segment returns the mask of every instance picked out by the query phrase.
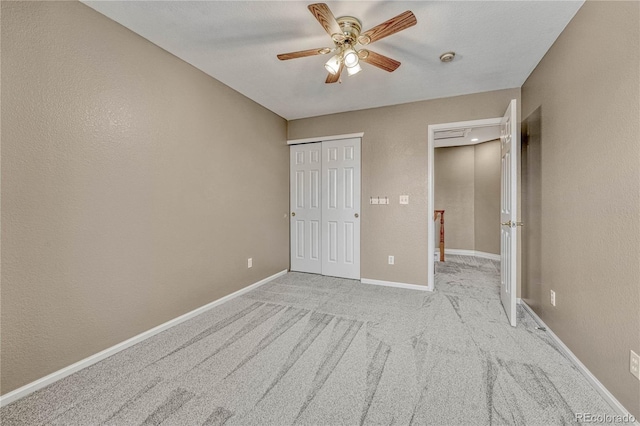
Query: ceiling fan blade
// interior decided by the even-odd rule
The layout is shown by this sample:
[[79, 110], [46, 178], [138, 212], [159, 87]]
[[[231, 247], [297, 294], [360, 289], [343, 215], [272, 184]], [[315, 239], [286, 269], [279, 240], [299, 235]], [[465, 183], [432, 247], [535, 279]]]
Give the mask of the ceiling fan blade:
[[414, 14], [410, 11], [405, 11], [405, 12], [382, 23], [362, 33], [358, 38], [359, 43], [365, 45], [376, 41], [396, 33], [417, 24], [417, 20]]
[[325, 83], [329, 84], [331, 83], [335, 83], [339, 81], [341, 73], [342, 73], [344, 66], [342, 63], [337, 73], [335, 74], [333, 74], [329, 73], [325, 82]]
[[389, 72], [395, 71], [401, 64], [400, 62], [383, 55], [367, 50], [361, 50], [359, 53], [360, 60]]
[[328, 6], [324, 3], [316, 3], [308, 6], [308, 8], [314, 16], [319, 22], [323, 27], [328, 34], [333, 37], [334, 34], [338, 34], [339, 36], [343, 36], [342, 31], [337, 21]]
[[317, 55], [321, 55], [329, 53], [333, 50], [329, 48], [320, 48], [318, 49], [312, 49], [301, 51], [292, 52], [283, 54], [277, 54], [277, 58], [281, 60], [286, 60], [304, 57], [312, 56]]

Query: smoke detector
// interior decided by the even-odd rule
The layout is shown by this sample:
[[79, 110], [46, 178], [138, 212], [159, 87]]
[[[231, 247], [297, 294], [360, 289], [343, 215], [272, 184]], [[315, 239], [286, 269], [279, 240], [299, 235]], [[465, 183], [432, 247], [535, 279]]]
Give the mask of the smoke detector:
[[446, 63], [453, 61], [453, 60], [455, 56], [455, 52], [447, 52], [440, 55], [440, 58], [441, 62]]

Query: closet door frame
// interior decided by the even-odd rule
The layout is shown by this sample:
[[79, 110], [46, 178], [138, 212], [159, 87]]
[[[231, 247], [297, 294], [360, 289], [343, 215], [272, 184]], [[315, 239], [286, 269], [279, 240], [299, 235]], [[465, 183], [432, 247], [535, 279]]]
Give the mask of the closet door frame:
[[[341, 223], [337, 224], [334, 216], [331, 229], [325, 216], [320, 218], [322, 235], [320, 245], [321, 258], [307, 263], [314, 266], [301, 266], [300, 259], [295, 258], [301, 254], [296, 246], [301, 241], [296, 233], [299, 227], [310, 226], [310, 222], [303, 224], [297, 223], [296, 219], [302, 219], [300, 213], [296, 213], [296, 199], [295, 186], [300, 184], [300, 173], [296, 174], [294, 153], [306, 150], [291, 150], [290, 160], [290, 267], [292, 271], [308, 272], [353, 279], [360, 279], [360, 245], [361, 195], [361, 145], [364, 132], [349, 134], [292, 140], [288, 140], [287, 144], [291, 146], [295, 145], [319, 143], [333, 141], [330, 145], [334, 147], [341, 146], [335, 142], [341, 140], [354, 143], [353, 139], [358, 138], [357, 144], [358, 162], [357, 166], [353, 172], [357, 174], [357, 180], [354, 186], [353, 203], [349, 204], [348, 214], [351, 221], [344, 217]], [[330, 229], [335, 231], [336, 225], [342, 225], [342, 230], [351, 230], [353, 234], [353, 246], [349, 246], [345, 239], [339, 240], [342, 245], [341, 256], [348, 254], [347, 249], [353, 249], [353, 255], [346, 258], [349, 264], [344, 267], [338, 267], [334, 264], [328, 264], [325, 258], [328, 254], [327, 245]], [[325, 156], [328, 154], [321, 149], [322, 164], [320, 164], [322, 179], [321, 183], [322, 201], [321, 209], [324, 215], [335, 212], [325, 212], [325, 206], [328, 201], [329, 192], [325, 191], [329, 174]], [[337, 195], [345, 202], [345, 196], [349, 196], [349, 191], [344, 191]], [[342, 178], [349, 177], [351, 170], [341, 172]], [[306, 184], [311, 184], [308, 173], [304, 179]], [[318, 260], [322, 266], [318, 267], [316, 261]], [[310, 228], [305, 232], [309, 237]], [[345, 154], [344, 150], [337, 151]], [[304, 212], [302, 216], [308, 216]], [[310, 242], [307, 237], [306, 242]]]

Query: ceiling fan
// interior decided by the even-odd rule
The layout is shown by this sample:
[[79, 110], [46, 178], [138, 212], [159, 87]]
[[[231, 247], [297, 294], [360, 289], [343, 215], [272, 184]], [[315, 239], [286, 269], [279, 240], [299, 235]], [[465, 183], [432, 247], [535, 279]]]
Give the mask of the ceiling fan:
[[385, 56], [363, 48], [358, 48], [358, 44], [364, 46], [413, 26], [417, 23], [416, 17], [411, 11], [407, 11], [388, 20], [362, 33], [362, 24], [358, 19], [350, 16], [344, 16], [336, 19], [327, 5], [323, 3], [315, 3], [307, 7], [331, 37], [334, 43], [334, 47], [327, 47], [294, 52], [277, 55], [278, 59], [285, 60], [318, 55], [335, 54], [326, 62], [325, 67], [329, 74], [325, 83], [334, 83], [340, 81], [340, 75], [346, 66], [349, 77], [361, 71], [360, 60], [389, 72], [393, 72], [400, 66], [400, 62]]

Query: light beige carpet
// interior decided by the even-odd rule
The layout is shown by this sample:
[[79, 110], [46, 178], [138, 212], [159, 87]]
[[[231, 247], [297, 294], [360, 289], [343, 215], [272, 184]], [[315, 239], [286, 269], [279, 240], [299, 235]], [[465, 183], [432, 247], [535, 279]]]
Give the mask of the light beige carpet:
[[497, 262], [449, 255], [447, 263], [437, 265], [436, 291], [432, 293], [368, 285], [353, 281], [293, 272], [96, 364], [0, 410], [2, 426], [50, 424], [71, 425], [278, 425], [301, 424], [338, 425], [377, 424], [394, 425], [479, 425], [502, 424], [543, 425], [574, 424], [575, 413], [615, 414], [589, 383], [524, 311], [519, 311], [518, 328], [509, 327], [499, 299]]

